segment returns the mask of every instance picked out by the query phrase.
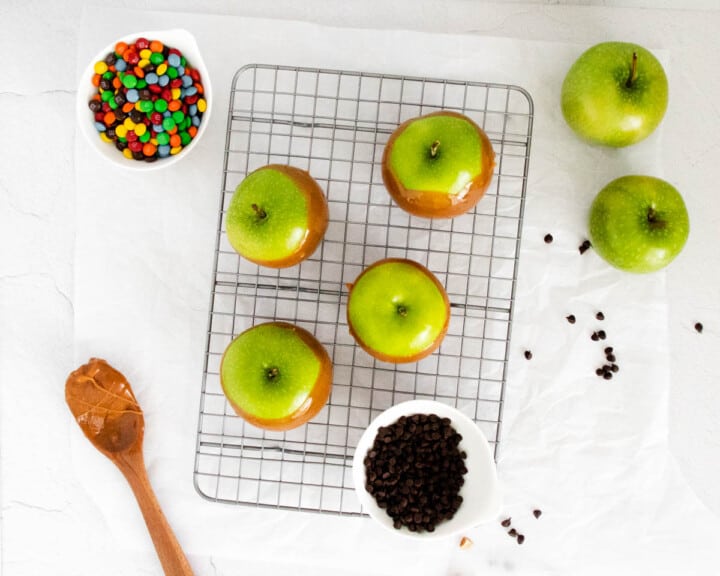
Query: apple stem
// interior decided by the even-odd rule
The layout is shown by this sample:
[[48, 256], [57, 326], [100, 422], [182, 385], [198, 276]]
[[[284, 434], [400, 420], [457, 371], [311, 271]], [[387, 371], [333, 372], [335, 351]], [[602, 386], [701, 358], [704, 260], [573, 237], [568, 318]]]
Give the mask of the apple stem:
[[397, 307], [397, 311], [400, 316], [405, 317], [407, 314], [407, 310], [405, 306], [401, 305], [400, 305], [398, 306]]
[[437, 155], [440, 146], [440, 142], [439, 140], [435, 140], [432, 144], [430, 148], [430, 157], [434, 159]]
[[256, 204], [254, 202], [251, 206], [254, 211], [259, 219], [263, 219], [267, 217], [267, 215], [265, 211]]
[[266, 373], [267, 379], [272, 380], [279, 376], [279, 372], [278, 368], [274, 367], [268, 369]]
[[626, 82], [626, 87], [631, 88], [634, 83], [637, 79], [637, 58], [638, 60], [637, 52], [633, 52], [631, 66], [630, 70], [630, 74]]
[[657, 220], [657, 214], [653, 206], [648, 209], [647, 216], [647, 220], [649, 224], [652, 229], [661, 229], [666, 227], [666, 222], [662, 220]]

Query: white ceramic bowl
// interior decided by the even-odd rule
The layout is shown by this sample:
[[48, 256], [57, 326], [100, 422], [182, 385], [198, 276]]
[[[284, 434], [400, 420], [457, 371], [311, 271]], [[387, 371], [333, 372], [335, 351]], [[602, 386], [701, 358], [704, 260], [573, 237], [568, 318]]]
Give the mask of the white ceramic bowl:
[[[76, 114], [79, 127], [89, 143], [104, 159], [125, 169], [141, 172], [167, 168], [187, 157], [198, 144], [207, 129], [213, 104], [212, 89], [207, 69], [194, 36], [186, 30], [175, 29], [171, 30], [136, 32], [116, 39], [101, 50], [90, 62], [80, 78], [78, 86], [76, 102]], [[156, 39], [173, 48], [177, 48], [200, 73], [204, 90], [204, 95], [207, 105], [195, 138], [179, 153], [150, 163], [128, 159], [113, 144], [102, 141], [94, 124], [92, 113], [87, 104], [97, 89], [91, 82], [94, 72], [94, 65], [98, 60], [103, 60], [108, 53], [113, 50], [117, 42], [123, 41], [129, 43], [134, 42], [139, 36], [152, 40]]]
[[[414, 400], [394, 405], [382, 413], [371, 423], [359, 440], [353, 462], [353, 479], [357, 495], [364, 510], [382, 526], [397, 534], [420, 539], [435, 539], [457, 535], [477, 525], [496, 519], [501, 510], [502, 498], [492, 452], [488, 443], [481, 431], [473, 421], [458, 410], [440, 402], [425, 400]], [[468, 471], [464, 476], [465, 482], [460, 491], [463, 501], [453, 518], [438, 524], [433, 532], [412, 532], [403, 526], [399, 529], [394, 528], [392, 520], [385, 510], [378, 507], [374, 498], [365, 489], [366, 480], [365, 469], [363, 461], [374, 441], [379, 428], [394, 423], [402, 416], [408, 416], [414, 414], [433, 414], [450, 419], [453, 427], [463, 437], [458, 447], [467, 453], [466, 466]]]

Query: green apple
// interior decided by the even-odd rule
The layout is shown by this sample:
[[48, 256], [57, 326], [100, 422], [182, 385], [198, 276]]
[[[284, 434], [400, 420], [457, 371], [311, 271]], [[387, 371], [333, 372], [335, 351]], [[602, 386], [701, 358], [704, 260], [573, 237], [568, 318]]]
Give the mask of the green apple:
[[328, 225], [328, 205], [322, 190], [313, 178], [306, 172], [290, 166], [278, 165], [267, 165], [249, 174], [240, 184], [233, 195], [227, 214], [226, 227], [229, 242], [240, 255], [251, 261], [261, 265], [278, 268], [292, 266], [310, 256], [320, 243]]
[[392, 197], [400, 207], [412, 214], [428, 218], [457, 216], [471, 210], [484, 194], [491, 181], [495, 158], [492, 146], [485, 132], [467, 116], [450, 111], [440, 111], [406, 121], [397, 128], [391, 136], [385, 148], [382, 163], [382, 173], [385, 185]]
[[351, 334], [362, 348], [371, 355], [381, 360], [396, 363], [417, 361], [433, 352], [440, 344], [447, 330], [450, 316], [450, 308], [447, 294], [438, 279], [426, 268], [413, 260], [390, 258], [377, 262], [365, 269], [351, 286], [347, 306], [347, 319]]
[[561, 98], [562, 112], [569, 126], [582, 138], [590, 142], [615, 147], [627, 146], [642, 140], [652, 133], [662, 120], [668, 104], [668, 83], [663, 67], [651, 52], [635, 44], [623, 42], [604, 42], [591, 47], [580, 56], [569, 70], [562, 85]]
[[668, 182], [651, 176], [630, 175], [613, 180], [598, 193], [591, 207], [589, 220], [590, 238], [595, 251], [609, 263], [622, 270], [640, 273], [656, 271], [668, 265], [683, 249], [689, 233], [689, 220], [686, 206], [680, 193]]
[[332, 382], [332, 364], [326, 351], [313, 335], [299, 326], [284, 322], [268, 322], [251, 327], [233, 340], [223, 354], [220, 371], [221, 385], [228, 400], [237, 413], [253, 425], [270, 430], [285, 430], [297, 427], [314, 417], [327, 402]]

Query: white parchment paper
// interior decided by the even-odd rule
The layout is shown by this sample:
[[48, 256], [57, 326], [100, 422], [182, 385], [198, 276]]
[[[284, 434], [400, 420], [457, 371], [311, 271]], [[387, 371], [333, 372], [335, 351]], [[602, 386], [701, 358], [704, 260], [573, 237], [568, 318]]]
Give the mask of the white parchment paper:
[[[198, 574], [501, 574], [513, 571], [523, 574], [702, 574], [718, 564], [720, 524], [693, 496], [676, 470], [667, 450], [668, 344], [664, 273], [636, 277], [610, 269], [591, 250], [581, 257], [577, 248], [586, 235], [586, 214], [595, 193], [611, 179], [631, 172], [664, 176], [660, 160], [662, 129], [638, 146], [618, 151], [595, 148], [579, 142], [565, 125], [557, 103], [564, 73], [585, 47], [460, 35], [433, 35], [413, 32], [337, 29], [298, 23], [213, 16], [88, 9], [85, 15], [78, 64], [80, 70], [96, 52], [114, 38], [138, 30], [181, 26], [195, 34], [209, 69], [215, 95], [209, 129], [191, 158], [171, 170], [139, 175], [116, 169], [101, 161], [81, 137], [76, 145], [77, 225], [75, 300], [76, 359], [79, 364], [91, 356], [104, 357], [129, 377], [146, 417], [145, 453], [152, 485]], [[534, 98], [535, 119], [499, 468], [506, 499], [505, 512], [527, 540], [519, 547], [496, 522], [469, 532], [476, 544], [469, 550], [460, 550], [456, 541], [424, 544], [392, 537], [365, 519], [227, 506], [203, 501], [193, 489], [192, 475], [229, 90], [234, 72], [243, 65], [258, 62], [519, 84]], [[151, 544], [130, 493], [119, 473], [77, 433], [73, 453], [76, 469], [94, 506], [85, 523], [113, 532], [119, 550], [151, 555]], [[601, 344], [614, 346], [621, 369], [616, 378], [605, 382], [593, 373], [604, 360]], [[590, 334], [601, 327], [609, 335], [604, 344], [590, 341]], [[533, 507], [544, 510], [540, 520], [532, 516]], [[571, 312], [578, 320], [573, 326], [564, 319]], [[551, 245], [542, 240], [548, 231], [555, 237]], [[607, 318], [601, 323], [594, 318], [600, 309]], [[525, 361], [523, 350], [531, 350], [534, 358]]]

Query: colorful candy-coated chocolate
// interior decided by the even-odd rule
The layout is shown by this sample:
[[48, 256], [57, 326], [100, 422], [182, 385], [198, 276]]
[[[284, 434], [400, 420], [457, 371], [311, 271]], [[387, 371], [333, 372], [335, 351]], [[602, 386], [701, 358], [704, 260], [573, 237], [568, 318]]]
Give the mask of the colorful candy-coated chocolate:
[[179, 50], [165, 45], [157, 39], [138, 38], [132, 43], [118, 42], [112, 51], [93, 65], [92, 84], [96, 89], [88, 103], [94, 124], [102, 140], [113, 144], [128, 159], [150, 161], [178, 154], [196, 137], [203, 114], [207, 108], [203, 95], [204, 91], [200, 72], [191, 66]]

